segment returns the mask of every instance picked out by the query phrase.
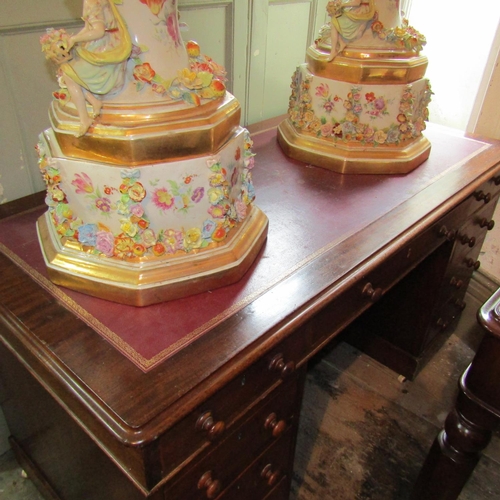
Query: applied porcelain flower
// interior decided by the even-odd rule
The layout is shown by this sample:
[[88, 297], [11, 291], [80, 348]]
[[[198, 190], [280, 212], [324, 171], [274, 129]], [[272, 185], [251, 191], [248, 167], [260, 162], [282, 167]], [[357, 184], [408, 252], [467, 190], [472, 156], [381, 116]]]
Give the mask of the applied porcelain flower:
[[98, 231], [96, 234], [96, 238], [95, 245], [96, 249], [105, 255], [109, 257], [113, 256], [114, 252], [114, 247], [115, 239], [112, 233], [105, 231]]
[[138, 81], [147, 83], [151, 83], [156, 73], [155, 72], [149, 63], [137, 64], [134, 68], [133, 73], [134, 78]]

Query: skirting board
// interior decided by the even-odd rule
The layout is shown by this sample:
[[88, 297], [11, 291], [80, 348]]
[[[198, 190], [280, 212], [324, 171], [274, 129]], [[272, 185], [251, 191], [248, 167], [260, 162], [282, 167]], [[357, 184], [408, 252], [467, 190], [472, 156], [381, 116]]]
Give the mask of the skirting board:
[[483, 271], [479, 270], [473, 273], [472, 278], [467, 289], [467, 293], [476, 299], [482, 304], [500, 287], [500, 280], [497, 278]]

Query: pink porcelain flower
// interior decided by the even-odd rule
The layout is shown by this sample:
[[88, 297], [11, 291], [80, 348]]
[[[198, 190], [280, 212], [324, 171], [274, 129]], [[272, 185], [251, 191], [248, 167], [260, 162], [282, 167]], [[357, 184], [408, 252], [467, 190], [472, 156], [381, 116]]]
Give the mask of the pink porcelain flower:
[[162, 242], [164, 246], [167, 253], [174, 253], [182, 248], [183, 236], [181, 232], [170, 229], [171, 230], [166, 230], [163, 234], [163, 240]]
[[138, 203], [133, 205], [130, 208], [130, 212], [134, 215], [138, 217], [142, 217], [144, 213], [144, 211], [143, 207], [139, 204]]
[[115, 240], [113, 234], [107, 231], [98, 231], [96, 234], [96, 240], [95, 245], [96, 249], [105, 255], [109, 257], [113, 256], [114, 252], [114, 244]]
[[241, 200], [236, 200], [235, 203], [235, 207], [238, 221], [240, 221], [244, 220], [247, 214], [247, 205]]

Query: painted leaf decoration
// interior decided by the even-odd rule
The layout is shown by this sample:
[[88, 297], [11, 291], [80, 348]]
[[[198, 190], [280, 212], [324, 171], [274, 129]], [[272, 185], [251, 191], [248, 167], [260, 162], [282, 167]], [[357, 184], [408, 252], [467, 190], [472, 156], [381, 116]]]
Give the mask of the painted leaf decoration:
[[167, 182], [169, 183], [172, 189], [172, 191], [174, 195], [178, 195], [179, 193], [179, 186], [176, 182], [172, 180], [168, 180]]
[[208, 87], [210, 84], [213, 78], [213, 74], [207, 71], [201, 71], [197, 73], [197, 78], [201, 81], [202, 87]]

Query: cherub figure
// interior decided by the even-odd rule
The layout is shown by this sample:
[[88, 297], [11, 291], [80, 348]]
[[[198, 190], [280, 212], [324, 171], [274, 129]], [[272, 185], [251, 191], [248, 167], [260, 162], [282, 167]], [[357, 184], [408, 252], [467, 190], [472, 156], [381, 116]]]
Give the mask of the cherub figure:
[[375, 0], [333, 0], [328, 2], [327, 7], [327, 11], [331, 19], [331, 49], [329, 61], [332, 61], [345, 47], [348, 43], [357, 39], [363, 35], [369, 21], [373, 19], [375, 15]]
[[[69, 36], [61, 30], [52, 33], [60, 33], [61, 42], [55, 45], [56, 49], [42, 37], [42, 49], [48, 57], [59, 64], [59, 77], [68, 90], [72, 101], [76, 107], [80, 121], [80, 125], [77, 136], [81, 137], [88, 131], [94, 120], [101, 112], [102, 102], [97, 96], [113, 93], [122, 88], [125, 80], [126, 64], [131, 52], [132, 46], [131, 39], [124, 21], [120, 15], [113, 0], [84, 0], [83, 7], [83, 19], [85, 24], [82, 30], [75, 35]], [[86, 101], [92, 106], [92, 116], [88, 115]], [[46, 50], [50, 45], [53, 50]]]

